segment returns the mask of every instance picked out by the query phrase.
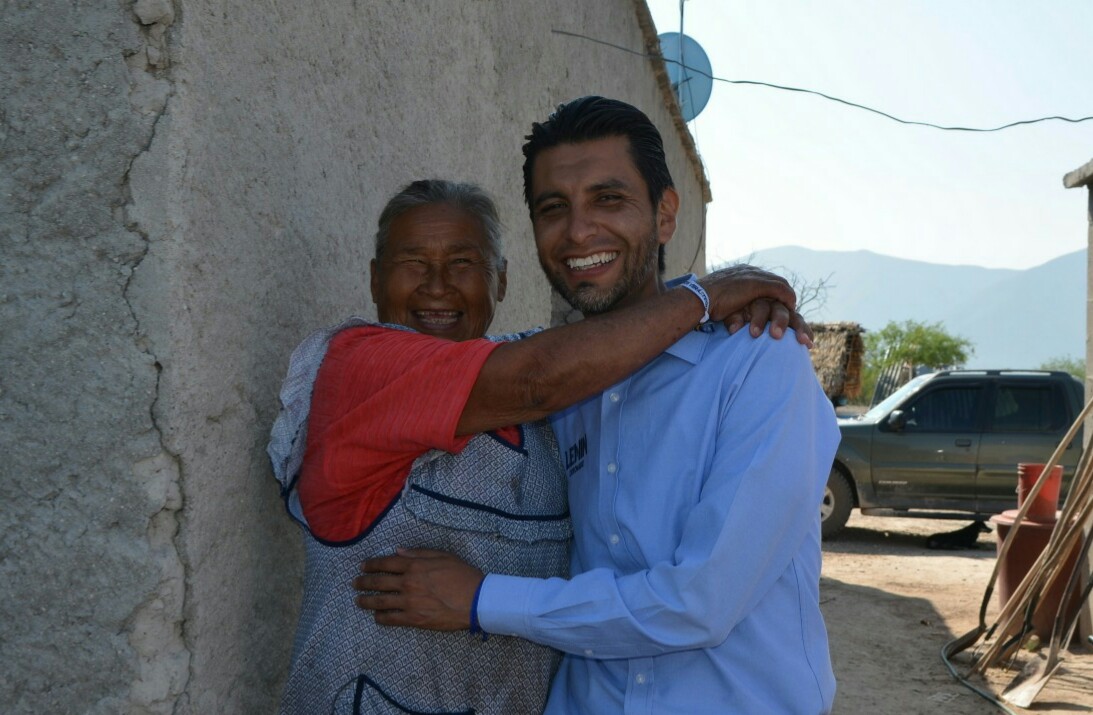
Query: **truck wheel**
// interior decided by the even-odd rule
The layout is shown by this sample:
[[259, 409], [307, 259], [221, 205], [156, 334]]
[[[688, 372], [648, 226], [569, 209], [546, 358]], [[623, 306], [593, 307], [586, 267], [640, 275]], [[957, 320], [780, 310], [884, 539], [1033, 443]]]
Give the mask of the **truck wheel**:
[[820, 509], [822, 538], [832, 538], [841, 531], [847, 522], [853, 506], [853, 491], [848, 479], [838, 468], [832, 466]]

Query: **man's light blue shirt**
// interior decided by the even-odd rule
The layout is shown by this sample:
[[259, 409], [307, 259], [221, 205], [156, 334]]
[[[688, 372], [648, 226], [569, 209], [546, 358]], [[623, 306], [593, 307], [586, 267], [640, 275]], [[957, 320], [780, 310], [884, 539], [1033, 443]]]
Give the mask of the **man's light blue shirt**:
[[649, 365], [606, 391], [555, 416], [553, 421], [569, 482], [569, 499], [575, 532], [570, 579], [531, 579], [492, 574], [485, 579], [478, 604], [478, 620], [487, 632], [518, 635], [566, 652], [545, 712], [554, 715], [752, 713], [813, 715], [830, 711], [835, 685], [818, 594], [821, 561], [819, 507], [839, 436], [831, 404], [820, 389], [806, 351], [790, 332], [781, 340], [751, 338], [744, 329], [732, 337], [719, 325], [689, 333]]

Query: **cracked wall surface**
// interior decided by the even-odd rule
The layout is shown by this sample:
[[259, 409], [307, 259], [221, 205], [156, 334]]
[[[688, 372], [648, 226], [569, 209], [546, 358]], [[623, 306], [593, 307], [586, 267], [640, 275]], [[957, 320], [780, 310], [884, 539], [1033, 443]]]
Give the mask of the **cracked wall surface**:
[[6, 713], [77, 712], [86, 713], [167, 712], [184, 687], [187, 655], [180, 640], [182, 568], [173, 541], [180, 501], [174, 459], [165, 454], [152, 414], [158, 382], [154, 349], [144, 338], [126, 294], [133, 273], [148, 249], [147, 239], [129, 226], [125, 216], [130, 162], [149, 144], [167, 82], [143, 71], [147, 34], [127, 3], [6, 2], [0, 20], [0, 357], [0, 441], [4, 446], [0, 490], [0, 710]]
[[0, 558], [0, 712], [256, 713], [273, 711], [287, 667], [300, 593], [302, 548], [277, 495], [264, 450], [288, 353], [309, 331], [350, 314], [374, 315], [366, 282], [376, 215], [388, 196], [411, 179], [434, 176], [479, 182], [497, 198], [506, 229], [510, 289], [493, 327], [502, 332], [549, 322], [551, 293], [539, 271], [521, 191], [520, 146], [529, 127], [560, 101], [591, 92], [623, 98], [645, 109], [661, 128], [684, 206], [668, 256], [671, 274], [701, 266], [702, 191], [648, 60], [550, 30], [574, 31], [639, 51], [646, 46], [632, 0], [407, 1], [332, 0], [323, 3], [121, 0], [107, 4], [9, 2], [0, 21], [0, 332], [0, 435], [12, 451], [3, 464]]

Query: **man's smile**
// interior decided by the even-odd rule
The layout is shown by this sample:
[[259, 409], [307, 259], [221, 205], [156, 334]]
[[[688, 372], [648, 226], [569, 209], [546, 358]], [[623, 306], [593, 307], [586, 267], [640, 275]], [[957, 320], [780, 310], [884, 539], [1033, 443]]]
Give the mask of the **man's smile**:
[[619, 253], [616, 251], [605, 251], [593, 254], [589, 256], [569, 258], [565, 259], [566, 266], [571, 270], [577, 272], [589, 270], [603, 266], [612, 262], [618, 257]]

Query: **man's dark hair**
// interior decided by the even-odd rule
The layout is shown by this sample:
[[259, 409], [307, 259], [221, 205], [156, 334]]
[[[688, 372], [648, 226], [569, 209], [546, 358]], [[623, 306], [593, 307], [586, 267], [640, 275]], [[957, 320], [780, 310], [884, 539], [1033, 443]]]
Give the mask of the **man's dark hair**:
[[[621, 135], [628, 139], [631, 156], [647, 187], [654, 213], [665, 190], [674, 185], [665, 157], [661, 135], [646, 115], [635, 107], [624, 102], [599, 96], [585, 96], [559, 105], [544, 123], [534, 123], [523, 147], [525, 159], [523, 166], [524, 194], [530, 213], [532, 209], [531, 183], [535, 160], [540, 151], [562, 144], [569, 144]], [[659, 251], [659, 267], [662, 273], [665, 269], [663, 244]]]
[[426, 179], [412, 182], [403, 188], [389, 200], [380, 214], [375, 241], [375, 258], [379, 262], [385, 250], [392, 222], [399, 216], [414, 208], [427, 205], [446, 203], [456, 206], [477, 219], [481, 224], [493, 262], [499, 269], [503, 264], [502, 227], [496, 206], [490, 196], [478, 186], [470, 183], [461, 183], [440, 179]]

